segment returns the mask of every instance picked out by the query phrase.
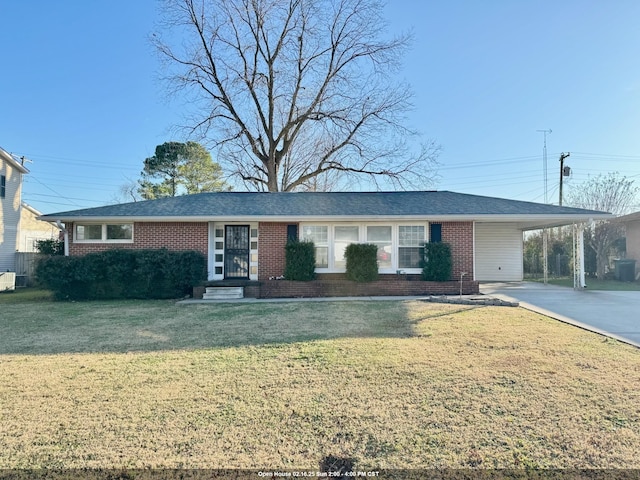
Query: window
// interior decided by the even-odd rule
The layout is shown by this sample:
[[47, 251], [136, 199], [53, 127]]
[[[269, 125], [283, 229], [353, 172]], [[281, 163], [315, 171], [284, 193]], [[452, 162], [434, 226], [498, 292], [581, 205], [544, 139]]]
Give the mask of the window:
[[374, 244], [378, 247], [377, 259], [379, 268], [384, 269], [392, 268], [392, 226], [367, 226], [367, 243]]
[[75, 231], [75, 240], [81, 242], [102, 242], [129, 243], [133, 241], [133, 224], [76, 224]]
[[421, 266], [425, 242], [427, 241], [429, 232], [427, 222], [410, 224], [386, 223], [363, 223], [307, 224], [300, 224], [298, 230], [301, 240], [311, 241], [315, 244], [316, 252], [316, 267], [325, 272], [344, 272], [346, 268], [345, 250], [348, 245], [354, 243], [365, 243], [377, 245], [377, 259], [380, 273], [395, 273], [399, 268], [415, 273]]
[[132, 240], [132, 224], [106, 224], [106, 240]]
[[316, 267], [321, 268], [328, 268], [328, 226], [304, 226], [302, 234], [302, 240], [313, 242], [315, 247], [315, 251]]
[[76, 240], [102, 240], [102, 225], [77, 225], [76, 230]]
[[344, 256], [347, 245], [354, 243], [359, 243], [359, 226], [335, 226], [334, 235], [334, 264], [335, 268], [346, 269], [346, 260]]
[[420, 268], [424, 249], [423, 247], [425, 240], [425, 227], [421, 225], [416, 226], [399, 226], [398, 263], [399, 268]]
[[6, 194], [6, 177], [5, 175], [1, 175], [0, 178], [0, 198], [5, 198]]

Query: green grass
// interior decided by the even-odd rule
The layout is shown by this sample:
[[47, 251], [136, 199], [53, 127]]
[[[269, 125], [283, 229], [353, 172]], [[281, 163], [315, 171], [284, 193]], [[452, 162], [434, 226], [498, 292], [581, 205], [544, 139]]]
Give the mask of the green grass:
[[396, 468], [640, 468], [640, 400], [636, 389], [640, 381], [640, 350], [517, 308], [441, 305], [419, 302], [311, 302], [272, 304], [223, 304], [179, 306], [167, 301], [93, 302], [31, 302], [2, 305], [0, 332], [0, 468], [224, 468], [317, 470], [320, 461], [328, 456], [354, 459], [357, 471]]
[[49, 291], [41, 289], [29, 288], [18, 288], [18, 289], [11, 291], [0, 292], [0, 305], [11, 304], [19, 304], [35, 302], [48, 302], [52, 300], [52, 293]]
[[[640, 282], [624, 282], [613, 280], [598, 280], [594, 278], [587, 278], [586, 281], [587, 288], [591, 290], [614, 291], [640, 291]], [[573, 287], [573, 278], [549, 278], [548, 283], [553, 285]], [[530, 281], [540, 282], [544, 281], [541, 279], [531, 279]]]

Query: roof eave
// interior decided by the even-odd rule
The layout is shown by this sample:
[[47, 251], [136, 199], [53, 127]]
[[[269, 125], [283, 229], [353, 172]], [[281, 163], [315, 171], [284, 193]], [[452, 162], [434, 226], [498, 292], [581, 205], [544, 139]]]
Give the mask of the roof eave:
[[0, 157], [17, 170], [21, 173], [28, 174], [29, 170], [25, 167], [18, 161], [14, 157], [14, 156], [0, 147]]
[[41, 215], [38, 220], [53, 222], [59, 221], [64, 223], [73, 222], [211, 222], [320, 222], [362, 222], [373, 221], [378, 222], [386, 220], [399, 221], [427, 221], [431, 222], [464, 221], [507, 223], [518, 223], [521, 228], [526, 230], [541, 228], [547, 228], [586, 222], [612, 219], [614, 215], [608, 214], [590, 214], [485, 214], [480, 215], [460, 214], [432, 215], [428, 214], [418, 215], [338, 215], [334, 216], [320, 215], [287, 216], [281, 215], [260, 216], [256, 215], [188, 216], [63, 216]]

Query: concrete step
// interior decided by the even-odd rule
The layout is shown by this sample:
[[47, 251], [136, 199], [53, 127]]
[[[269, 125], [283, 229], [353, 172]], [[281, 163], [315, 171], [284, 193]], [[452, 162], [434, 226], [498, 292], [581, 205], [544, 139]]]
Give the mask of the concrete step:
[[203, 295], [203, 300], [218, 300], [235, 299], [239, 299], [244, 298], [244, 287], [206, 287], [205, 293]]

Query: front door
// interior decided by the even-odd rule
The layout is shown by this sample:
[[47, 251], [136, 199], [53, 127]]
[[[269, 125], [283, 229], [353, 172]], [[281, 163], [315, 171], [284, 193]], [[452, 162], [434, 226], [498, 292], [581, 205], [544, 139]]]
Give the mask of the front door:
[[225, 264], [224, 273], [226, 279], [249, 279], [249, 255], [250, 251], [249, 230], [249, 225], [227, 225], [225, 228], [225, 241], [224, 260]]

